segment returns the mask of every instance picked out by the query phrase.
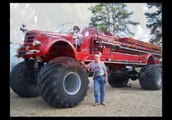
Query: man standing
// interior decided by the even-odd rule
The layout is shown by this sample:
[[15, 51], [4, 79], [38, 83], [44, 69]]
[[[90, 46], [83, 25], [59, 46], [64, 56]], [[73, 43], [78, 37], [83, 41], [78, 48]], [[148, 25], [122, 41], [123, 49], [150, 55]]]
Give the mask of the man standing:
[[[91, 69], [93, 72], [94, 88], [95, 104], [95, 106], [100, 105], [98, 104], [105, 105], [104, 101], [105, 91], [105, 83], [107, 82], [108, 78], [107, 69], [104, 63], [105, 62], [100, 61], [100, 56], [102, 55], [98, 54], [95, 54], [94, 57], [94, 61], [86, 65], [85, 65], [84, 61], [81, 61], [81, 62], [87, 69]], [[100, 90], [100, 94], [99, 96], [99, 92]]]

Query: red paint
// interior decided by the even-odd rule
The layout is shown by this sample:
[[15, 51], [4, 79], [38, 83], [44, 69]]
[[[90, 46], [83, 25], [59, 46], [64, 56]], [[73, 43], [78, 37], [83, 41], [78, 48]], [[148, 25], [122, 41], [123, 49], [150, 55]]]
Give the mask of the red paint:
[[[42, 31], [34, 30], [30, 31], [27, 33], [25, 38], [30, 39], [28, 40], [25, 39], [23, 46], [18, 50], [27, 52], [29, 50], [38, 50], [41, 52], [37, 53], [20, 55], [19, 57], [27, 58], [39, 56], [41, 57], [43, 61], [48, 61], [54, 58], [63, 56], [67, 56], [72, 57], [80, 61], [81, 60], [93, 60], [93, 54], [101, 50], [102, 54], [101, 60], [106, 61], [117, 61], [140, 64], [138, 63], [144, 63], [148, 64], [150, 57], [154, 59], [154, 64], [160, 64], [159, 59], [160, 59], [162, 55], [162, 51], [160, 46], [156, 46], [151, 44], [140, 41], [130, 38], [121, 38], [114, 35], [109, 34], [101, 32], [91, 28], [85, 28], [82, 32], [83, 37], [81, 46], [77, 47], [77, 49], [73, 46], [74, 40], [71, 34], [61, 34], [53, 32]], [[42, 45], [33, 46], [32, 44], [34, 39], [40, 41]], [[86, 36], [86, 31], [90, 35]]]

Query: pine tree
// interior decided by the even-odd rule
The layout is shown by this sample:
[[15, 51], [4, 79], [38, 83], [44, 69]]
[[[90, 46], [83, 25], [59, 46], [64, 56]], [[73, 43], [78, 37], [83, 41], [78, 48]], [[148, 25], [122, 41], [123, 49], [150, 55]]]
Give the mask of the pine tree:
[[145, 12], [146, 18], [148, 19], [148, 23], [146, 24], [147, 28], [150, 28], [151, 32], [151, 34], [154, 36], [150, 39], [150, 43], [156, 44], [157, 45], [161, 45], [162, 43], [162, 4], [160, 3], [147, 3], [148, 8], [150, 9], [154, 7], [156, 7], [154, 8], [158, 9], [153, 12]]
[[130, 16], [134, 13], [132, 12], [128, 12], [128, 10], [126, 8], [127, 5], [123, 3], [100, 3], [94, 6], [92, 6], [88, 9], [92, 12], [93, 16], [91, 18], [90, 27], [94, 27], [100, 30], [105, 32], [109, 32], [113, 34], [116, 34], [122, 36], [126, 36], [128, 37], [134, 35], [134, 33], [129, 29], [129, 25], [138, 25], [139, 23], [130, 20]]

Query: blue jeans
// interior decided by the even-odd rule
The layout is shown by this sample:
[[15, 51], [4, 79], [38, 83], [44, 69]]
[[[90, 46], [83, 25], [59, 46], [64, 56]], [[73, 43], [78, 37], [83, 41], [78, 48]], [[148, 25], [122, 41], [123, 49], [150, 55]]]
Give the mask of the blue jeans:
[[94, 79], [94, 90], [95, 102], [99, 103], [103, 103], [104, 102], [105, 90], [105, 77], [103, 76], [98, 76], [100, 77], [96, 77], [92, 78]]

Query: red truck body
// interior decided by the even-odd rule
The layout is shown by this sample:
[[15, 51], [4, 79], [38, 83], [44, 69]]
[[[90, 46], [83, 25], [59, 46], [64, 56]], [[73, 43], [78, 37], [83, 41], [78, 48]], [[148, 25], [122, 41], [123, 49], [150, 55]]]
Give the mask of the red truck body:
[[[85, 28], [82, 32], [83, 37], [81, 41], [82, 41], [82, 43], [79, 47], [75, 48], [73, 44], [74, 40], [72, 34], [61, 34], [53, 32], [39, 31], [35, 30], [29, 31], [26, 33], [25, 40], [23, 46], [17, 51], [19, 52], [18, 57], [28, 58], [33, 57], [33, 58], [37, 57], [41, 57], [42, 60], [46, 62], [56, 57], [66, 56], [74, 58], [80, 61], [81, 60], [87, 61], [89, 62], [93, 60], [93, 54], [99, 51], [103, 54], [101, 58], [105, 63], [126, 64], [132, 65], [130, 64], [139, 65], [156, 64], [160, 64], [159, 60], [162, 56], [162, 52], [161, 47], [130, 38], [120, 38], [116, 36], [112, 35], [108, 35], [104, 33], [91, 28]], [[37, 40], [41, 42], [42, 43], [38, 45], [34, 45], [33, 40]], [[90, 35], [85, 36], [86, 31]]]

